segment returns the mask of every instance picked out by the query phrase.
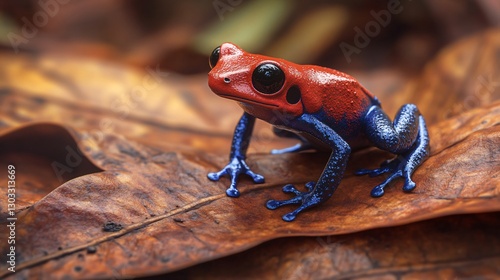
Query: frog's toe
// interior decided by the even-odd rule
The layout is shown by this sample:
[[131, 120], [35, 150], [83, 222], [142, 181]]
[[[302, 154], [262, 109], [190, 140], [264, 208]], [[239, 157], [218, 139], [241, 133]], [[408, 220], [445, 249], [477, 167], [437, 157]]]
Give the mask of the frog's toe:
[[406, 176], [405, 179], [405, 183], [403, 187], [403, 191], [406, 192], [410, 192], [414, 190], [416, 186], [415, 182], [413, 182], [409, 176]]
[[289, 222], [294, 220], [296, 216], [306, 209], [321, 203], [322, 200], [318, 196], [314, 194], [315, 182], [309, 182], [305, 184], [307, 191], [302, 192], [290, 184], [283, 186], [283, 192], [290, 193], [296, 195], [292, 198], [287, 200], [271, 200], [267, 201], [266, 206], [268, 209], [273, 210], [278, 208], [282, 206], [293, 204], [301, 204], [298, 208], [291, 212], [283, 216], [283, 220]]
[[371, 177], [375, 177], [388, 172], [391, 170], [387, 167], [380, 167], [382, 168], [370, 169], [360, 169], [356, 171], [355, 172], [356, 175], [368, 175]]
[[214, 172], [209, 173], [207, 174], [207, 178], [212, 181], [215, 181], [219, 180], [220, 177], [216, 175], [218, 174]]
[[274, 200], [272, 199], [267, 201], [266, 206], [268, 209], [273, 210], [286, 205], [295, 204], [301, 203], [302, 199], [301, 195], [297, 195], [296, 197], [286, 200]]
[[377, 198], [383, 196], [385, 192], [384, 193], [384, 188], [380, 186], [377, 186], [373, 188], [370, 194], [373, 197]]
[[311, 181], [311, 182], [306, 183], [305, 186], [308, 190], [307, 194], [308, 193], [312, 192], [312, 191], [314, 188], [316, 183]]
[[302, 194], [301, 193], [296, 187], [295, 189], [295, 186], [291, 184], [288, 184], [286, 185], [282, 188], [282, 191], [285, 193], [292, 193], [298, 195]]
[[388, 173], [388, 177], [383, 182], [372, 189], [371, 193], [370, 193], [372, 197], [380, 197], [384, 195], [384, 190], [386, 186], [394, 180], [399, 177], [405, 177], [405, 183], [403, 187], [403, 191], [408, 192], [412, 191], [415, 187], [415, 183], [410, 179], [411, 172], [407, 171], [408, 160], [403, 156], [399, 156], [381, 164], [380, 168], [374, 169], [373, 170], [367, 169], [363, 169], [359, 170], [354, 174], [359, 175], [368, 175], [372, 177], [378, 176], [385, 173]]
[[294, 220], [298, 214], [309, 208], [319, 204], [321, 201], [321, 199], [319, 199], [313, 195], [307, 195], [309, 196], [302, 195], [301, 202], [301, 204], [298, 208], [293, 211], [282, 216], [282, 219], [287, 222], [290, 222]]
[[292, 211], [292, 213], [288, 213], [282, 216], [282, 219], [287, 222], [291, 222], [291, 221], [295, 220], [296, 216], [296, 213], [295, 215]]
[[306, 142], [302, 142], [293, 146], [281, 149], [275, 149], [271, 150], [271, 154], [280, 154], [291, 153], [295, 153], [312, 149], [313, 147], [312, 145]]
[[402, 171], [400, 170], [396, 170], [382, 183], [373, 188], [371, 192], [371, 196], [376, 198], [380, 197], [384, 195], [384, 190], [386, 186], [394, 180], [399, 177], [402, 177]]
[[253, 173], [252, 171], [248, 170], [247, 173], [252, 179], [254, 183], [258, 184], [266, 182], [265, 181], [265, 177], [259, 174]]
[[268, 208], [270, 210], [274, 210], [280, 207], [280, 201], [275, 200], [271, 199], [266, 202], [266, 208]]
[[228, 170], [224, 169], [218, 172], [211, 172], [207, 174], [207, 178], [211, 180], [212, 181], [218, 181], [221, 177], [227, 173], [227, 171]]
[[300, 143], [293, 146], [281, 149], [273, 149], [271, 150], [271, 154], [280, 154], [291, 153], [298, 152], [301, 150], [302, 146]]
[[397, 169], [401, 162], [401, 161], [397, 156], [396, 158], [384, 161], [380, 166], [379, 168], [373, 169], [360, 169], [355, 172], [356, 175], [368, 175], [371, 177], [375, 177], [381, 175], [385, 173], [392, 172]]
[[234, 197], [235, 198], [240, 196], [240, 192], [235, 188], [228, 188], [226, 191], [227, 196], [232, 197]]

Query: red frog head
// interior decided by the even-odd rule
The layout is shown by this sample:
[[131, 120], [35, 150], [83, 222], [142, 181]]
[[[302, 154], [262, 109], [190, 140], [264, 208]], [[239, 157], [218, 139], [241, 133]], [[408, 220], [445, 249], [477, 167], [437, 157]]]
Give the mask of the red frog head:
[[300, 85], [299, 81], [304, 80], [300, 70], [300, 66], [281, 59], [248, 53], [231, 43], [224, 43], [213, 51], [210, 57], [210, 65], [212, 69], [208, 75], [208, 83], [213, 92], [222, 97], [238, 101], [244, 110], [252, 115], [272, 123], [281, 118], [291, 118], [299, 116], [303, 113], [304, 109], [302, 102]]

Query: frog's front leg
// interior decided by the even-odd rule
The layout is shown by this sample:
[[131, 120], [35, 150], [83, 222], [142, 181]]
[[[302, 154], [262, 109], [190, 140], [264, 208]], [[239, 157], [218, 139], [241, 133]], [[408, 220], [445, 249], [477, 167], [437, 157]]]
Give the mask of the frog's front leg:
[[218, 181], [222, 175], [228, 174], [231, 179], [231, 183], [229, 187], [226, 191], [226, 194], [231, 197], [238, 197], [240, 193], [237, 188], [237, 180], [240, 174], [244, 173], [250, 176], [255, 183], [264, 183], [264, 177], [251, 171], [245, 161], [246, 155], [256, 118], [245, 112], [239, 121], [235, 129], [232, 142], [229, 162], [221, 171], [207, 174], [207, 177], [213, 181]]
[[384, 162], [381, 167], [373, 170], [364, 169], [357, 172], [358, 175], [368, 174], [371, 176], [377, 176], [386, 173], [390, 173], [389, 177], [382, 183], [373, 188], [371, 195], [378, 198], [384, 194], [384, 189], [390, 182], [399, 177], [404, 177], [405, 181], [403, 190], [409, 192], [415, 188], [415, 183], [412, 181], [411, 176], [415, 170], [429, 156], [429, 138], [427, 128], [423, 117], [416, 106], [412, 104], [405, 104], [397, 114], [394, 122], [391, 122], [388, 117], [379, 106], [373, 106], [368, 112], [365, 118], [365, 130], [368, 137], [373, 144], [379, 148], [393, 153], [399, 155], [391, 160]]
[[301, 204], [297, 209], [283, 216], [283, 220], [288, 221], [293, 221], [300, 212], [326, 201], [331, 197], [338, 186], [343, 176], [350, 153], [350, 147], [335, 131], [312, 116], [305, 114], [294, 121], [294, 127], [299, 130], [310, 134], [331, 147], [332, 151], [330, 158], [324, 170], [317, 183], [310, 182], [306, 184], [307, 192], [301, 192], [291, 185], [287, 185], [283, 187], [283, 191], [287, 193], [292, 193], [296, 195], [294, 198], [282, 201], [276, 200], [269, 200], [266, 205], [268, 209], [272, 210], [285, 205], [292, 204]]

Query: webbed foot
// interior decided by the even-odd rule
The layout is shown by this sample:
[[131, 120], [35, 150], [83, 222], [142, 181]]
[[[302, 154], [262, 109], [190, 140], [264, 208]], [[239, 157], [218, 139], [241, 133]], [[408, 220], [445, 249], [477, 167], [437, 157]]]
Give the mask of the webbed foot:
[[430, 154], [428, 131], [423, 117], [414, 104], [405, 104], [397, 114], [393, 123], [377, 104], [372, 106], [365, 117], [365, 127], [369, 140], [380, 149], [388, 151], [398, 155], [396, 158], [385, 162], [379, 168], [372, 170], [362, 169], [355, 173], [358, 175], [363, 175], [378, 176], [385, 173], [390, 173], [385, 181], [372, 189], [371, 196], [376, 197], [381, 197], [384, 193], [384, 188], [395, 179], [402, 176], [405, 180], [403, 191], [408, 192], [412, 191], [415, 187], [415, 183], [412, 181], [411, 176], [417, 167], [421, 165]]
[[228, 174], [231, 179], [231, 183], [226, 192], [227, 196], [234, 197], [240, 197], [240, 192], [236, 187], [238, 178], [242, 173], [247, 175], [251, 177], [254, 183], [264, 183], [265, 180], [263, 176], [255, 173], [249, 168], [244, 159], [242, 159], [235, 157], [224, 167], [221, 171], [217, 172], [208, 173], [207, 178], [213, 181], [217, 181], [224, 175]]
[[408, 192], [412, 191], [415, 187], [415, 184], [410, 177], [412, 172], [408, 172], [407, 168], [408, 162], [405, 156], [400, 155], [392, 159], [386, 161], [380, 165], [380, 168], [372, 169], [361, 169], [355, 172], [356, 175], [368, 175], [371, 177], [379, 176], [385, 173], [391, 174], [386, 179], [386, 180], [372, 189], [371, 194], [372, 197], [380, 197], [384, 195], [384, 188], [395, 179], [400, 177], [404, 177], [405, 181], [403, 188], [403, 191]]
[[308, 191], [302, 192], [298, 190], [291, 184], [285, 185], [282, 192], [289, 193], [296, 195], [292, 198], [287, 200], [267, 200], [266, 206], [268, 209], [273, 210], [286, 205], [293, 204], [301, 204], [297, 209], [289, 213], [286, 214], [281, 218], [285, 221], [289, 222], [294, 220], [299, 213], [308, 208], [318, 204], [322, 201], [314, 195], [313, 191], [315, 184], [314, 182], [309, 182], [304, 185]]

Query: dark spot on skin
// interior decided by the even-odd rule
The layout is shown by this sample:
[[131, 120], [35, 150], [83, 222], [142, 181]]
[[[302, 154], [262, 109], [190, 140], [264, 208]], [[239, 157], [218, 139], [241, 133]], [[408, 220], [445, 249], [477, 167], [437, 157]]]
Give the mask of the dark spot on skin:
[[82, 271], [82, 267], [78, 266], [74, 267], [74, 269], [77, 273], [78, 272]]
[[97, 249], [96, 246], [90, 246], [86, 248], [88, 254], [92, 254], [96, 253]]
[[79, 258], [77, 259], [84, 260], [84, 255], [81, 253], [80, 253], [76, 256]]
[[163, 263], [166, 263], [170, 261], [171, 259], [171, 257], [164, 256], [166, 257], [162, 257], [161, 260]]
[[292, 86], [288, 91], [286, 97], [287, 102], [290, 104], [294, 104], [298, 103], [301, 99], [301, 92], [298, 86]]
[[183, 220], [179, 218], [173, 218], [174, 221], [180, 223], [184, 223], [184, 220]]
[[61, 247], [56, 248], [60, 251], [64, 248]]
[[103, 227], [103, 231], [108, 232], [116, 232], [121, 230], [122, 228], [123, 230], [123, 226], [120, 224], [112, 222], [106, 222]]

